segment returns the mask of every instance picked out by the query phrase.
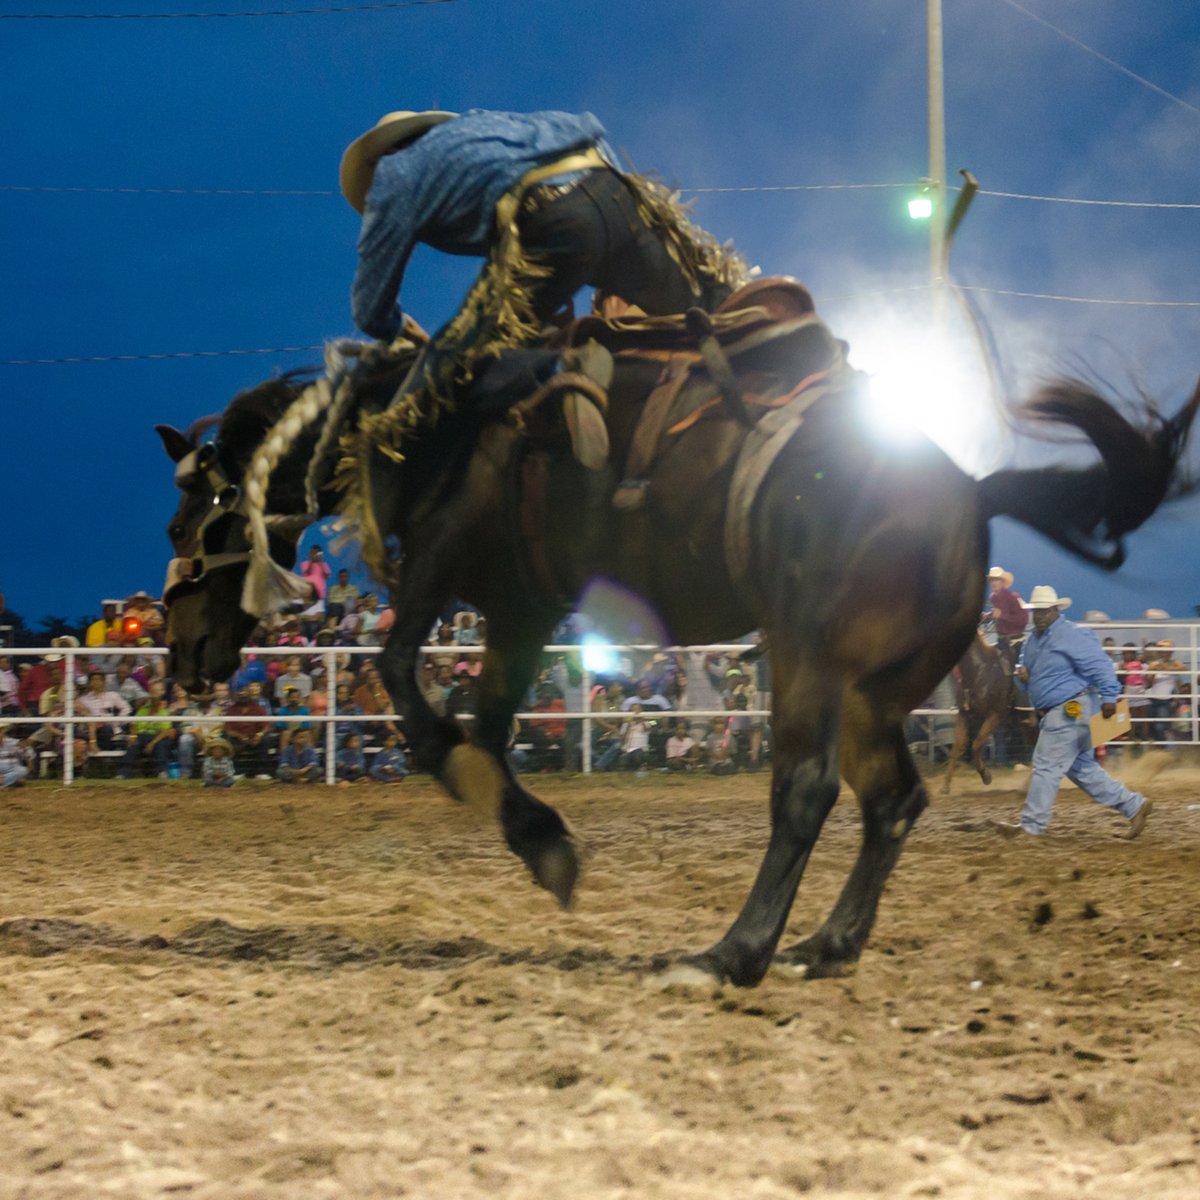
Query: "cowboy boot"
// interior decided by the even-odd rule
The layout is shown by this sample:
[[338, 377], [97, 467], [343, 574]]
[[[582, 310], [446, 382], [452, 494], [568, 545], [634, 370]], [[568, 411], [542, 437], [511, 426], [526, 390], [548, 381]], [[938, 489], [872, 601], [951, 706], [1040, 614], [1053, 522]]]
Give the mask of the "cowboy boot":
[[[585, 469], [600, 470], [608, 463], [609, 439], [600, 397], [593, 391], [573, 390], [564, 385], [563, 400], [563, 413], [571, 441], [574, 457]], [[593, 383], [606, 400], [613, 373], [613, 358], [609, 351], [593, 339], [581, 346], [571, 348], [563, 352], [561, 374], [578, 374]]]

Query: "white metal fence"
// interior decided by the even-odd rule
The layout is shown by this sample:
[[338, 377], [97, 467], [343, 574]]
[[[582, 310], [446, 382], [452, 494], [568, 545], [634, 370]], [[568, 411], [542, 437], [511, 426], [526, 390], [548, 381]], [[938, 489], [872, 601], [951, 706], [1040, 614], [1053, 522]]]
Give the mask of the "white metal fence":
[[[551, 659], [560, 658], [570, 679], [566, 712], [527, 711], [516, 714], [521, 724], [556, 721], [579, 724], [577, 765], [585, 774], [593, 770], [593, 732], [596, 721], [617, 720], [629, 714], [591, 712], [588, 702], [597, 678], [624, 675], [636, 680], [644, 671], [635, 664], [663, 654], [673, 656], [692, 675], [707, 655], [739, 656], [750, 648], [744, 643], [722, 643], [704, 646], [670, 647], [643, 645], [606, 646], [606, 652], [631, 661], [614, 671], [598, 670], [588, 662], [593, 648], [574, 644], [547, 646], [544, 653]], [[1114, 639], [1110, 651], [1119, 664], [1122, 644], [1172, 640], [1171, 657], [1182, 666], [1163, 673], [1178, 677], [1169, 712], [1133, 709], [1134, 732], [1143, 743], [1200, 745], [1200, 714], [1197, 710], [1197, 677], [1200, 672], [1200, 623], [1164, 622], [1127, 622], [1092, 626], [1100, 637]], [[15, 663], [59, 655], [63, 664], [60, 696], [63, 711], [58, 715], [4, 715], [0, 722], [14, 727], [16, 734], [53, 722], [62, 727], [61, 768], [63, 782], [70, 785], [77, 777], [76, 739], [93, 725], [131, 725], [138, 716], [89, 716], [79, 711], [79, 678], [97, 662], [111, 671], [118, 657], [162, 658], [167, 651], [150, 647], [114, 648], [57, 646], [44, 648], [0, 648]], [[337, 711], [336, 692], [339, 660], [371, 658], [381, 653], [376, 646], [280, 646], [247, 648], [247, 656], [298, 658], [323, 665], [325, 712], [295, 715], [272, 711], [262, 718], [234, 717], [229, 721], [261, 719], [277, 729], [292, 723], [321, 727], [325, 783], [334, 783], [338, 725], [357, 723], [376, 725], [399, 719], [393, 711], [356, 715]], [[717, 703], [690, 705], [646, 714], [649, 721], [707, 721], [714, 717], [745, 719], [769, 738], [769, 688], [759, 688], [757, 707], [733, 710]], [[933, 722], [955, 716], [953, 707], [921, 707], [911, 715], [930, 726], [924, 741], [932, 757], [935, 745]], [[483, 653], [483, 647], [433, 644], [422, 647], [422, 655], [470, 658]], [[205, 719], [192, 714], [150, 719], [169, 720], [175, 726], [205, 724]], [[710, 681], [695, 691], [719, 701], [719, 687]], [[221, 718], [211, 713], [209, 723], [221, 724]], [[101, 757], [114, 758], [120, 752], [110, 751]], [[755, 674], [755, 665], [748, 665], [747, 674]]]

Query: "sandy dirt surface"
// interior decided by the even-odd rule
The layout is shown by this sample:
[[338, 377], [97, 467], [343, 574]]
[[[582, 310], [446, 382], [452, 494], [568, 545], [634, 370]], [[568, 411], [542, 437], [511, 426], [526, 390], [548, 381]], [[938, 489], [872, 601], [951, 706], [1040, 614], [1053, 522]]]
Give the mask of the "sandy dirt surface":
[[[775, 970], [757, 991], [685, 992], [647, 986], [654, 955], [711, 945], [736, 914], [765, 845], [767, 777], [538, 780], [541, 793], [567, 813], [590, 854], [575, 910], [565, 914], [528, 882], [497, 836], [426, 783], [334, 789], [245, 784], [224, 795], [183, 784], [40, 786], [0, 793], [0, 1197], [489, 1197], [495, 1200], [630, 1197], [1190, 1197], [1200, 1196], [1200, 809], [1200, 772], [1173, 765], [1149, 785], [1158, 807], [1140, 842], [1115, 840], [1116, 819], [1072, 790], [1062, 793], [1050, 838], [1011, 844], [984, 829], [987, 816], [1015, 814], [1024, 777], [1004, 774], [989, 790], [965, 776], [922, 817], [888, 890], [873, 938], [854, 977], [807, 982]], [[857, 812], [845, 794], [830, 819], [793, 913], [790, 937], [809, 931], [831, 906], [857, 847]]]

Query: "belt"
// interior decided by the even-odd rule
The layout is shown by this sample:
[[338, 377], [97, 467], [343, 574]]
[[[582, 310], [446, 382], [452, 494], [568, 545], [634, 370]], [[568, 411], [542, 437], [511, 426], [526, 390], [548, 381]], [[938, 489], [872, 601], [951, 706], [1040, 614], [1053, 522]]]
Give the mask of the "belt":
[[560, 184], [552, 184], [548, 183], [536, 185], [527, 192], [520, 205], [520, 213], [525, 216], [538, 212], [554, 201], [570, 194], [577, 189], [587, 176], [581, 175], [574, 180]]
[[1076, 699], [1085, 693], [1081, 692], [1074, 695], [1054, 705], [1048, 707], [1035, 709], [1036, 715], [1039, 721], [1045, 717], [1053, 709], [1067, 703], [1071, 700]]
[[611, 166], [595, 146], [570, 154], [556, 161], [544, 164], [527, 172], [515, 186], [497, 202], [496, 216], [498, 228], [502, 231], [509, 230], [515, 232], [514, 223], [526, 196], [545, 180], [577, 171], [588, 171]]

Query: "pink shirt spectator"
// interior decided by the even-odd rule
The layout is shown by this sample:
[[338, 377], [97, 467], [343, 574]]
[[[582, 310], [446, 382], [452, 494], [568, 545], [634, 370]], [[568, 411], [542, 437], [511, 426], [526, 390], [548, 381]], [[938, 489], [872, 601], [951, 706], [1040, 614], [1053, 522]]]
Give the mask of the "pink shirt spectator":
[[319, 600], [323, 601], [326, 594], [327, 582], [332, 573], [330, 567], [324, 560], [322, 553], [318, 547], [314, 547], [310, 552], [310, 556], [298, 568], [299, 573], [312, 585]]

